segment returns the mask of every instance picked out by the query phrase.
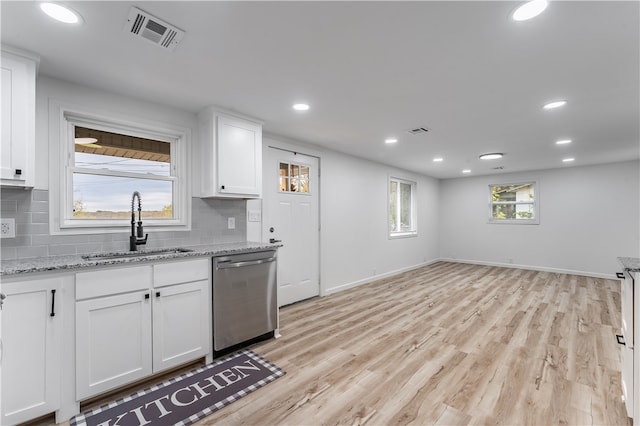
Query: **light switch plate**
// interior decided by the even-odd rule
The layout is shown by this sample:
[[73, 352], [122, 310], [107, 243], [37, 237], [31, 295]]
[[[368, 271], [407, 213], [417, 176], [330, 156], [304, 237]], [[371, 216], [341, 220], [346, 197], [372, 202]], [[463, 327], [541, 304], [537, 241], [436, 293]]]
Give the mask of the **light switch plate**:
[[229, 217], [228, 220], [228, 229], [235, 229], [235, 217]]
[[15, 238], [15, 218], [0, 218], [0, 238]]
[[261, 212], [258, 210], [249, 210], [248, 213], [248, 221], [251, 222], [261, 222]]

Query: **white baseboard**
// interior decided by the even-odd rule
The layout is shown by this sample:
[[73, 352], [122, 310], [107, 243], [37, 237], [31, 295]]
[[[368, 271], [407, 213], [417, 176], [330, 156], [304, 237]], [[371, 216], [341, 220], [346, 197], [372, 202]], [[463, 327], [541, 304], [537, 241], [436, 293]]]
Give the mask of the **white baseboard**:
[[565, 269], [546, 267], [528, 265], [514, 264], [495, 262], [490, 262], [474, 260], [470, 260], [446, 258], [439, 258], [438, 261], [457, 263], [473, 264], [487, 266], [503, 267], [508, 268], [532, 270], [546, 272], [566, 274], [584, 276], [596, 278], [611, 279], [617, 279], [615, 274], [604, 274], [600, 273]]
[[361, 280], [355, 281], [324, 290], [320, 296], [324, 296], [339, 292], [365, 284], [413, 270], [425, 266], [433, 264], [440, 261], [445, 262], [470, 264], [529, 270], [583, 276], [606, 279], [617, 279], [614, 274], [606, 274], [566, 269], [514, 264], [495, 262], [446, 258], [437, 258], [415, 265], [387, 272], [387, 273], [375, 275]]
[[355, 281], [327, 289], [326, 288], [322, 294], [322, 296], [325, 296], [352, 288], [386, 278], [426, 266], [437, 262], [442, 259], [434, 259], [407, 267], [387, 272], [382, 274], [378, 274], [361, 280]]

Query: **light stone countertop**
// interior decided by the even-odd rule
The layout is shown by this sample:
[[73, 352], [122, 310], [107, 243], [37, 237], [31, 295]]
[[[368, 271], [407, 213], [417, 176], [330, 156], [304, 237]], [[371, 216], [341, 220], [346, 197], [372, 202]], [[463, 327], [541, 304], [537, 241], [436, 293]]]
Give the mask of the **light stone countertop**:
[[[188, 249], [192, 251], [163, 253], [144, 256], [137, 256], [109, 259], [91, 258], [91, 256], [102, 255], [124, 254], [129, 252], [105, 253], [96, 253], [80, 255], [54, 256], [14, 260], [0, 261], [0, 276], [6, 277], [29, 273], [50, 271], [75, 270], [112, 265], [125, 265], [135, 263], [149, 262], [161, 260], [209, 256], [218, 256], [230, 254], [245, 253], [276, 249], [283, 244], [276, 244], [251, 242], [217, 244], [179, 247], [182, 249]], [[159, 250], [171, 250], [171, 248], [152, 248], [138, 251], [139, 253], [150, 252], [155, 252]]]
[[630, 271], [636, 272], [640, 272], [640, 258], [624, 257], [617, 257], [618, 260], [625, 270]]

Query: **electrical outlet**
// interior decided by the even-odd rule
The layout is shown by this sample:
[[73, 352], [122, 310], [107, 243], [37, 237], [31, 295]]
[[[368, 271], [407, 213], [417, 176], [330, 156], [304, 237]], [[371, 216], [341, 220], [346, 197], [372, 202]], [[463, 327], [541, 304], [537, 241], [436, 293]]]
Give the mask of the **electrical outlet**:
[[0, 218], [0, 238], [15, 238], [15, 218]]
[[228, 220], [228, 229], [235, 229], [235, 217], [229, 217]]

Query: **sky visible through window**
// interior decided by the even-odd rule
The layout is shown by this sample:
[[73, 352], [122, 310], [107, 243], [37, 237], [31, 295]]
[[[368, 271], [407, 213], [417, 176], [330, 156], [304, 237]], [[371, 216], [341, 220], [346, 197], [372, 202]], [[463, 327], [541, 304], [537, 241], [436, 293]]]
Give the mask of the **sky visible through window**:
[[131, 211], [131, 196], [134, 191], [140, 192], [143, 210], [159, 211], [172, 203], [172, 182], [165, 180], [155, 180], [152, 176], [170, 176], [170, 163], [83, 153], [76, 152], [75, 157], [76, 167], [93, 170], [106, 169], [119, 172], [139, 173], [144, 175], [145, 179], [129, 177], [109, 176], [80, 173], [74, 173], [73, 180], [73, 191], [74, 207], [80, 201], [84, 212], [109, 211]]

